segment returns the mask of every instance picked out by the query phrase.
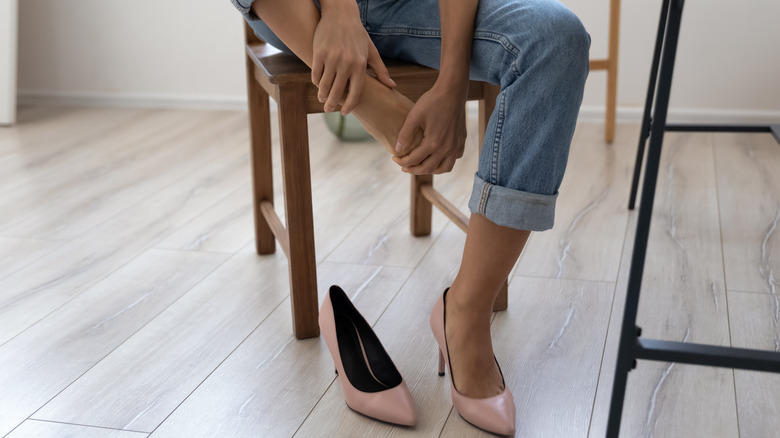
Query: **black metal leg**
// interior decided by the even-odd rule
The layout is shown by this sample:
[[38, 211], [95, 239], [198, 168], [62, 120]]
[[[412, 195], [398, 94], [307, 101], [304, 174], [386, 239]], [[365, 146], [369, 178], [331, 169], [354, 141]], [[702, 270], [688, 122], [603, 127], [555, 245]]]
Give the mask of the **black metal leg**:
[[636, 355], [637, 335], [636, 321], [641, 283], [646, 253], [659, 166], [666, 121], [674, 66], [684, 0], [671, 0], [669, 11], [668, 25], [665, 33], [659, 80], [650, 141], [635, 240], [632, 256], [626, 300], [617, 358], [607, 430], [607, 438], [616, 438], [619, 432], [628, 373], [633, 367]]
[[664, 0], [661, 11], [661, 16], [659, 22], [649, 82], [638, 145], [631, 190], [629, 202], [629, 210], [633, 210], [634, 208], [645, 148], [652, 124], [651, 111], [653, 104], [661, 54], [665, 33], [668, 15], [670, 0]]

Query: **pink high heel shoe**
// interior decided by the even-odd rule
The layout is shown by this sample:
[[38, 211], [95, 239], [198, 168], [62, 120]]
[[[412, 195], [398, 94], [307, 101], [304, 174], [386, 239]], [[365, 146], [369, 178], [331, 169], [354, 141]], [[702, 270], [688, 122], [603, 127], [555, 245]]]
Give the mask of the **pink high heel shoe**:
[[390, 423], [407, 426], [415, 426], [418, 420], [416, 405], [406, 384], [371, 327], [353, 305], [344, 291], [338, 286], [333, 285], [326, 295], [320, 311], [319, 322], [321, 333], [332, 356], [338, 377], [343, 389], [347, 405], [352, 409], [369, 417]]
[[487, 398], [473, 398], [467, 397], [458, 392], [454, 383], [454, 379], [449, 357], [445, 329], [445, 298], [449, 288], [447, 288], [437, 301], [430, 316], [430, 325], [439, 347], [439, 375], [444, 376], [445, 366], [450, 369], [452, 402], [456, 410], [466, 421], [479, 428], [492, 433], [502, 435], [514, 435], [516, 422], [515, 413], [515, 406], [512, 394], [504, 382], [504, 389], [501, 394]]

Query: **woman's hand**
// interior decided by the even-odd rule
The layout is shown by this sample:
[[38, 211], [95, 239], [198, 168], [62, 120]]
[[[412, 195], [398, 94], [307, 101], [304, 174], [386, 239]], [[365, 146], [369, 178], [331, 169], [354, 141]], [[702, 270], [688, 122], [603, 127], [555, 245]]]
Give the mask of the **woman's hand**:
[[[457, 159], [463, 157], [466, 135], [465, 105], [467, 89], [460, 85], [453, 87], [437, 82], [429, 91], [422, 95], [412, 108], [398, 136], [397, 150], [403, 155], [391, 158], [402, 167], [402, 171], [412, 174], [439, 174], [451, 171]], [[419, 145], [408, 151], [416, 134], [421, 132], [423, 137]]]
[[366, 66], [371, 66], [380, 82], [391, 88], [396, 87], [376, 48], [361, 23], [357, 6], [354, 0], [332, 0], [328, 2], [322, 2], [322, 15], [313, 37], [313, 51], [312, 82], [319, 88], [318, 97], [326, 112], [335, 111], [339, 103], [343, 102], [341, 114], [349, 114], [360, 101], [366, 78]]

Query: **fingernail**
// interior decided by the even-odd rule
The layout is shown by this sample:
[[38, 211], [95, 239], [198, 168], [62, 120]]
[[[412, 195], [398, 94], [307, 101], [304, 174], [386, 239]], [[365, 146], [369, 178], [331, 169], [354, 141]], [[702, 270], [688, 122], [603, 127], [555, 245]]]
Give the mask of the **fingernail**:
[[396, 152], [400, 152], [403, 148], [401, 144], [399, 143], [397, 143], [395, 148]]
[[327, 100], [323, 97], [318, 96], [318, 99], [320, 103], [323, 103]]

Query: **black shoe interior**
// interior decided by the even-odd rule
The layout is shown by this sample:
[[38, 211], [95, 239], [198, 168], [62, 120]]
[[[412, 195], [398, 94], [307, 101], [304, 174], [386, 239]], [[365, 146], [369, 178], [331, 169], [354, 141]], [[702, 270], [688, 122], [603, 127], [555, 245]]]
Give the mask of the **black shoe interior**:
[[341, 359], [347, 377], [350, 383], [357, 389], [364, 392], [378, 392], [397, 386], [402, 382], [402, 378], [371, 327], [354, 307], [346, 294], [339, 287], [335, 286], [330, 289], [330, 296], [334, 311], [337, 337]]

